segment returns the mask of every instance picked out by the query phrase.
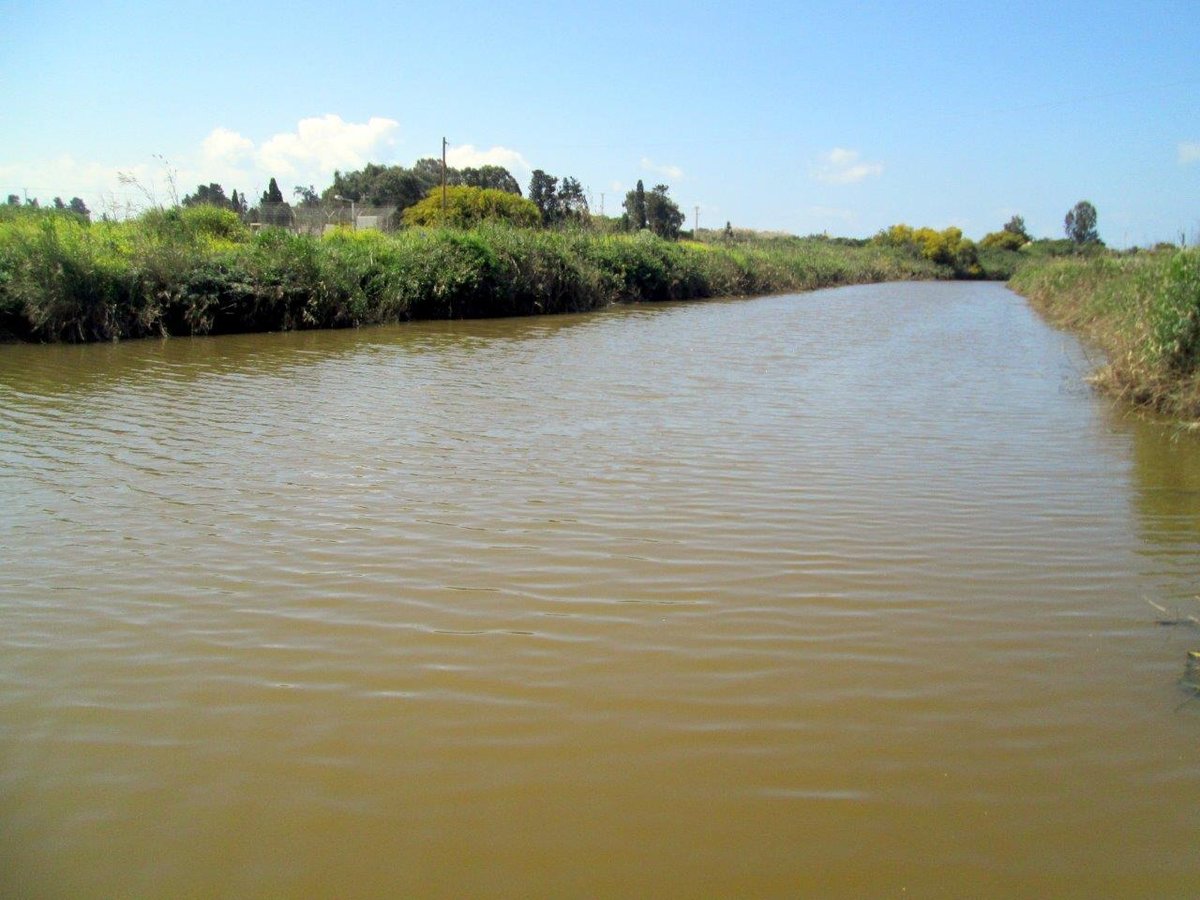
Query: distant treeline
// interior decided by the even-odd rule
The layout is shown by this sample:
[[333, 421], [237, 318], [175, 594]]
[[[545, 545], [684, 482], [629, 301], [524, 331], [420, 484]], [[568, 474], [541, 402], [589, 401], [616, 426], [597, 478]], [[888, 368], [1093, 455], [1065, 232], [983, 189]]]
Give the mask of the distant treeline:
[[[490, 207], [489, 217], [529, 226], [533, 216], [542, 227], [593, 225], [600, 230], [638, 231], [647, 228], [662, 237], [678, 238], [685, 218], [663, 183], [646, 190], [641, 180], [625, 196], [620, 217], [594, 219], [586, 191], [577, 178], [554, 176], [539, 168], [532, 171], [526, 200], [516, 179], [505, 167], [494, 165], [461, 168], [444, 167], [438, 159], [423, 158], [411, 166], [368, 164], [360, 170], [334, 173], [332, 184], [319, 193], [313, 185], [295, 185], [290, 203], [273, 177], [256, 205], [235, 190], [227, 197], [222, 184], [202, 184], [179, 200], [184, 207], [208, 205], [236, 212], [245, 222], [286, 227], [295, 220], [295, 212], [351, 202], [375, 209], [389, 209], [407, 224], [428, 225], [435, 214], [440, 217], [438, 224], [472, 224], [480, 219], [478, 207]], [[460, 213], [451, 218], [448, 200], [457, 199]], [[462, 208], [476, 207], [463, 217]]]
[[759, 238], [745, 232], [713, 232], [712, 242], [670, 241], [647, 231], [604, 234], [583, 228], [547, 229], [488, 222], [469, 228], [408, 228], [394, 234], [339, 229], [321, 238], [274, 228], [251, 229], [232, 211], [200, 205], [148, 212], [134, 220], [89, 222], [77, 215], [27, 207], [0, 207], [0, 333], [10, 339], [41, 341], [94, 341], [154, 335], [184, 335], [351, 326], [416, 319], [505, 316], [590, 310], [615, 302], [758, 294], [883, 280], [952, 278], [962, 274], [955, 267], [905, 247], [881, 242], [774, 236]]

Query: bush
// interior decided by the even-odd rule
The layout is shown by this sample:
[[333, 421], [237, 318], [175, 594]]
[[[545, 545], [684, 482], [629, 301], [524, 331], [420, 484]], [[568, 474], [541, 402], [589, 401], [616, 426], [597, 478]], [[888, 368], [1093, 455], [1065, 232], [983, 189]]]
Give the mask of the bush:
[[980, 242], [980, 247], [987, 249], [996, 249], [1014, 251], [1020, 250], [1028, 241], [1023, 235], [1006, 230], [988, 233]]
[[467, 228], [487, 222], [505, 222], [515, 226], [533, 227], [541, 223], [541, 214], [533, 202], [507, 191], [458, 185], [447, 187], [445, 211], [442, 206], [442, 193], [440, 187], [429, 191], [424, 199], [405, 210], [403, 216], [406, 224], [417, 226], [450, 226], [458, 228]]
[[9, 219], [0, 235], [0, 263], [3, 267], [1, 310], [6, 331], [25, 337], [49, 340], [95, 341], [111, 339], [137, 330], [138, 304], [132, 300], [130, 271], [123, 261], [106, 253], [94, 238], [89, 225], [78, 216], [50, 214]]
[[950, 227], [940, 232], [926, 227], [915, 229], [903, 224], [897, 224], [878, 234], [873, 241], [879, 244], [919, 253], [926, 259], [949, 268], [956, 276], [973, 278], [982, 277], [984, 273], [979, 264], [977, 249], [972, 241], [963, 237], [961, 230], [955, 227]]

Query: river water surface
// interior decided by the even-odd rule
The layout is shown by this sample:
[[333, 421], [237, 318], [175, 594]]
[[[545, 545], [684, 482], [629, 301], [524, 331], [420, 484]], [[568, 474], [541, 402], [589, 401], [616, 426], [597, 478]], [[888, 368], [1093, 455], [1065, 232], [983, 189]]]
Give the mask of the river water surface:
[[1200, 448], [1194, 439], [1130, 419], [1087, 390], [1088, 359], [1074, 339], [1046, 327], [1016, 295], [994, 284], [901, 284], [734, 301], [628, 307], [590, 315], [76, 347], [0, 346], [0, 894], [18, 896], [1195, 896], [1200, 890], [1200, 708], [1184, 666], [1200, 630], [1154, 620], [1200, 613]]

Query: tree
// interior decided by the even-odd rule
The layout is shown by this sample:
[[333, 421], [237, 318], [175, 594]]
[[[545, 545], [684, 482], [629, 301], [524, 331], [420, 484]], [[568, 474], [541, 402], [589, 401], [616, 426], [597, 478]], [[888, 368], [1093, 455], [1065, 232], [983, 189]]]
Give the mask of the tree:
[[1097, 213], [1095, 208], [1089, 201], [1079, 201], [1066, 215], [1064, 222], [1065, 231], [1068, 238], [1078, 246], [1101, 243], [1096, 227]]
[[587, 199], [581, 184], [577, 179], [568, 176], [563, 178], [558, 194], [559, 203], [562, 219], [566, 221], [581, 223], [588, 220], [590, 213]]
[[550, 175], [539, 168], [532, 172], [529, 188], [529, 198], [535, 205], [539, 211], [542, 224], [547, 226], [556, 223], [560, 216], [560, 207], [557, 192], [558, 178]]
[[645, 215], [648, 225], [654, 233], [663, 238], [674, 239], [679, 236], [680, 228], [684, 221], [684, 215], [677, 205], [668, 196], [668, 185], [660, 184], [655, 186], [649, 194], [644, 196]]
[[65, 203], [60, 196], [55, 196], [53, 200], [53, 208], [57, 211], [69, 213], [76, 215], [85, 221], [90, 221], [90, 212], [82, 200], [77, 197], [73, 197], [69, 203]]
[[623, 206], [629, 218], [629, 225], [634, 230], [640, 230], [648, 227], [646, 200], [643, 183], [639, 178], [635, 190], [627, 193]]
[[271, 177], [268, 188], [262, 195], [259, 206], [259, 216], [262, 224], [283, 227], [290, 225], [292, 221], [292, 214], [291, 207], [284, 201], [282, 193], [278, 186], [276, 179]]
[[263, 194], [261, 200], [262, 203], [281, 204], [285, 202], [282, 194], [274, 177], [271, 177], [268, 188]]
[[392, 206], [402, 210], [420, 201], [430, 189], [441, 184], [441, 160], [420, 160], [412, 169], [401, 166], [385, 166], [369, 164], [359, 171], [343, 172], [335, 171], [332, 185], [323, 192], [323, 200], [331, 200], [335, 197], [341, 197], [371, 206]]
[[538, 168], [532, 174], [529, 189], [529, 199], [539, 208], [544, 226], [555, 226], [570, 222], [579, 223], [586, 221], [589, 215], [588, 203], [582, 186], [578, 180], [569, 176], [559, 179]]
[[493, 165], [486, 165], [476, 168], [466, 168], [461, 170], [455, 183], [460, 183], [468, 186], [506, 191], [521, 197], [522, 193], [517, 181], [505, 167]]
[[185, 195], [181, 202], [182, 206], [189, 207], [204, 205], [209, 205], [221, 208], [232, 208], [232, 202], [226, 197], [222, 185], [215, 183], [211, 183], [207, 185], [198, 185], [196, 190], [193, 194]]
[[240, 216], [244, 216], [247, 212], [247, 202], [244, 195], [239, 195], [236, 189], [232, 191], [230, 199], [230, 206], [232, 210]]
[[19, 195], [15, 194], [9, 194], [7, 197], [7, 205], [12, 206], [21, 206], [21, 201]]
[[293, 191], [294, 197], [299, 201], [299, 205], [303, 207], [314, 207], [320, 205], [320, 197], [317, 193], [312, 185], [306, 187], [301, 185], [296, 185]]
[[1010, 219], [1003, 227], [1003, 231], [1017, 236], [1023, 239], [1027, 243], [1031, 238], [1026, 229], [1023, 217], [1014, 214]]

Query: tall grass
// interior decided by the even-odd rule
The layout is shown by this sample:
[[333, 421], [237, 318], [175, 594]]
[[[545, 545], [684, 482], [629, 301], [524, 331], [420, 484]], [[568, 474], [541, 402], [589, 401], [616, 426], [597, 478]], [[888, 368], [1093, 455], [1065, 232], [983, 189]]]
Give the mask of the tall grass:
[[1184, 419], [1200, 420], [1200, 248], [1165, 250], [1126, 256], [1109, 255], [1047, 260], [1029, 264], [1014, 276], [1011, 285], [1038, 305], [1052, 322], [1080, 332], [1104, 351], [1108, 361], [1093, 377], [1099, 385], [1132, 402]]
[[636, 235], [526, 229], [489, 223], [466, 231], [448, 228], [408, 229], [393, 235], [340, 231], [319, 239], [268, 228], [253, 234], [233, 214], [209, 207], [152, 211], [132, 221], [86, 223], [77, 217], [37, 210], [0, 208], [0, 333], [10, 338], [40, 341], [90, 341], [154, 335], [339, 327], [412, 319], [526, 315], [590, 310], [616, 302], [682, 299], [813, 289], [832, 285], [902, 279], [953, 278], [954, 270], [900, 249], [861, 243], [782, 237], [726, 243], [668, 242], [645, 232]]

